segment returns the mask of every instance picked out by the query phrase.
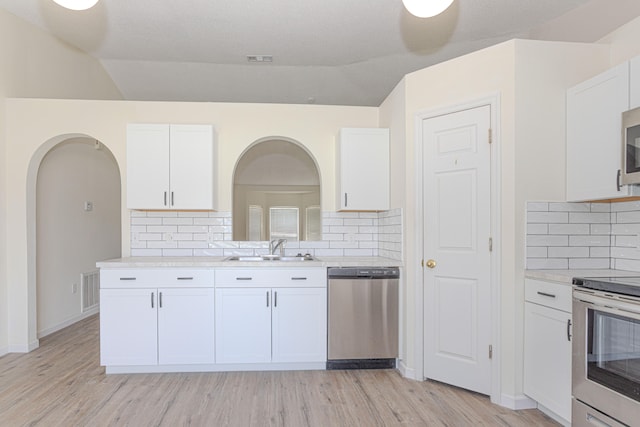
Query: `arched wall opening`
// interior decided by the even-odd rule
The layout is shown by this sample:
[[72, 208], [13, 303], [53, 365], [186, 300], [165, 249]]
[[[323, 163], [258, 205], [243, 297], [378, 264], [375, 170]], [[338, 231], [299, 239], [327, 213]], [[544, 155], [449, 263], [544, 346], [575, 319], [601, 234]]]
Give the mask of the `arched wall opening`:
[[290, 240], [321, 240], [321, 184], [320, 170], [316, 160], [302, 143], [286, 137], [271, 136], [259, 139], [246, 148], [236, 162], [233, 175], [233, 240], [265, 241], [275, 238], [284, 238]]
[[121, 253], [121, 182], [119, 166], [111, 151], [102, 143], [87, 135], [69, 134], [58, 136], [47, 141], [34, 153], [29, 165], [27, 181], [27, 220], [29, 337], [42, 337], [65, 327], [97, 312], [98, 306], [83, 304], [82, 274], [96, 272], [95, 263], [100, 260], [119, 257]]

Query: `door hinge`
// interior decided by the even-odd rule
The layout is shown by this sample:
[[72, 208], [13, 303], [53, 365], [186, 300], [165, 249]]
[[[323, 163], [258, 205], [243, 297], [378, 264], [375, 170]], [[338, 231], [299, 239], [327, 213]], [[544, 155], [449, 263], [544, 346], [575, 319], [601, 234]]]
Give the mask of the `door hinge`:
[[492, 345], [489, 345], [489, 359], [492, 359], [493, 352]]
[[488, 129], [488, 143], [491, 144], [492, 144], [493, 140], [492, 142], [492, 129]]
[[489, 239], [489, 252], [492, 252], [493, 246], [493, 241], [491, 237]]

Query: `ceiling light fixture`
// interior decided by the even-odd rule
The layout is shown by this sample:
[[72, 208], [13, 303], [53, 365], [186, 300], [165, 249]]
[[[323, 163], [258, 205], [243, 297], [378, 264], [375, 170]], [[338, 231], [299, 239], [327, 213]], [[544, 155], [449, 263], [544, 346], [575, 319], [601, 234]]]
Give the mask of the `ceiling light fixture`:
[[94, 6], [99, 0], [52, 0], [56, 3], [65, 8], [79, 11], [88, 9]]
[[427, 18], [435, 16], [446, 10], [453, 2], [453, 0], [402, 0], [405, 7], [412, 15], [421, 18]]

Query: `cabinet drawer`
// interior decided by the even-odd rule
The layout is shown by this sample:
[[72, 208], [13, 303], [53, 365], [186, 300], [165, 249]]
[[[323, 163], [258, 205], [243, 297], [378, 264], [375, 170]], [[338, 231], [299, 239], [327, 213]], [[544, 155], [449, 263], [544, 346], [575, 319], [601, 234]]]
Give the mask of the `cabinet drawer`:
[[215, 278], [213, 269], [148, 268], [120, 269], [100, 269], [101, 288], [116, 288], [174, 286], [203, 287], [213, 287]]
[[546, 306], [571, 313], [572, 309], [572, 286], [568, 284], [564, 284], [533, 279], [525, 279], [525, 300], [534, 303]]
[[283, 287], [326, 287], [326, 268], [309, 268], [305, 269], [293, 268], [231, 268], [227, 269], [215, 269], [215, 278], [217, 287], [270, 287], [274, 286]]

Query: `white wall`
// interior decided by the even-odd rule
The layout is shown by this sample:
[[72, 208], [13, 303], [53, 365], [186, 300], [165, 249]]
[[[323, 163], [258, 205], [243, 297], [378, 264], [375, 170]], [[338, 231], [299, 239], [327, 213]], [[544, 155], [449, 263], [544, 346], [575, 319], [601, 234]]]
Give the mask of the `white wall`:
[[[235, 163], [243, 151], [255, 141], [267, 137], [284, 137], [294, 139], [304, 145], [318, 163], [321, 179], [323, 210], [335, 210], [334, 154], [335, 138], [341, 127], [376, 127], [378, 123], [378, 109], [370, 107], [349, 107], [306, 105], [188, 103], [16, 99], [9, 99], [7, 105], [7, 153], [12, 162], [7, 164], [7, 176], [12, 185], [7, 188], [8, 214], [8, 239], [13, 249], [7, 254], [8, 262], [9, 303], [17, 308], [10, 313], [10, 343], [15, 348], [28, 348], [30, 344], [36, 343], [35, 318], [34, 241], [35, 229], [35, 171], [45, 153], [60, 140], [83, 135], [101, 141], [111, 150], [119, 166], [122, 182], [122, 254], [127, 257], [130, 246], [130, 228], [129, 213], [126, 209], [126, 163], [125, 146], [126, 124], [130, 122], [183, 123], [213, 123], [218, 130], [219, 210], [231, 211], [232, 182]], [[38, 117], [38, 126], [33, 126], [34, 117]]]
[[[96, 270], [95, 263], [101, 260], [119, 257], [121, 252], [121, 231], [120, 179], [118, 166], [109, 150], [99, 144], [96, 150], [95, 140], [77, 138], [65, 141], [51, 149], [44, 158], [38, 170], [36, 203], [37, 217], [36, 233], [37, 247], [37, 334], [41, 337], [60, 329], [86, 316], [81, 310], [80, 274]], [[84, 209], [84, 201], [90, 201], [93, 206], [89, 212]]]
[[[7, 168], [12, 161], [6, 146], [11, 143], [6, 134], [6, 111], [5, 98], [10, 97], [33, 97], [103, 99], [120, 99], [121, 95], [118, 90], [99, 63], [93, 58], [69, 46], [20, 19], [0, 9], [0, 224], [0, 355], [10, 351], [18, 351], [27, 349], [22, 346], [14, 347], [15, 339], [10, 338], [14, 331], [21, 331], [23, 327], [22, 322], [15, 324], [16, 314], [19, 318], [28, 311], [26, 297], [15, 292], [15, 287], [21, 285], [12, 281], [10, 271], [12, 267], [8, 259], [9, 254], [8, 249], [25, 244], [25, 235], [18, 235], [18, 242], [8, 236], [11, 225], [8, 208], [10, 203], [8, 198], [9, 186], [13, 189], [13, 184]], [[32, 120], [39, 119], [35, 115]]]

